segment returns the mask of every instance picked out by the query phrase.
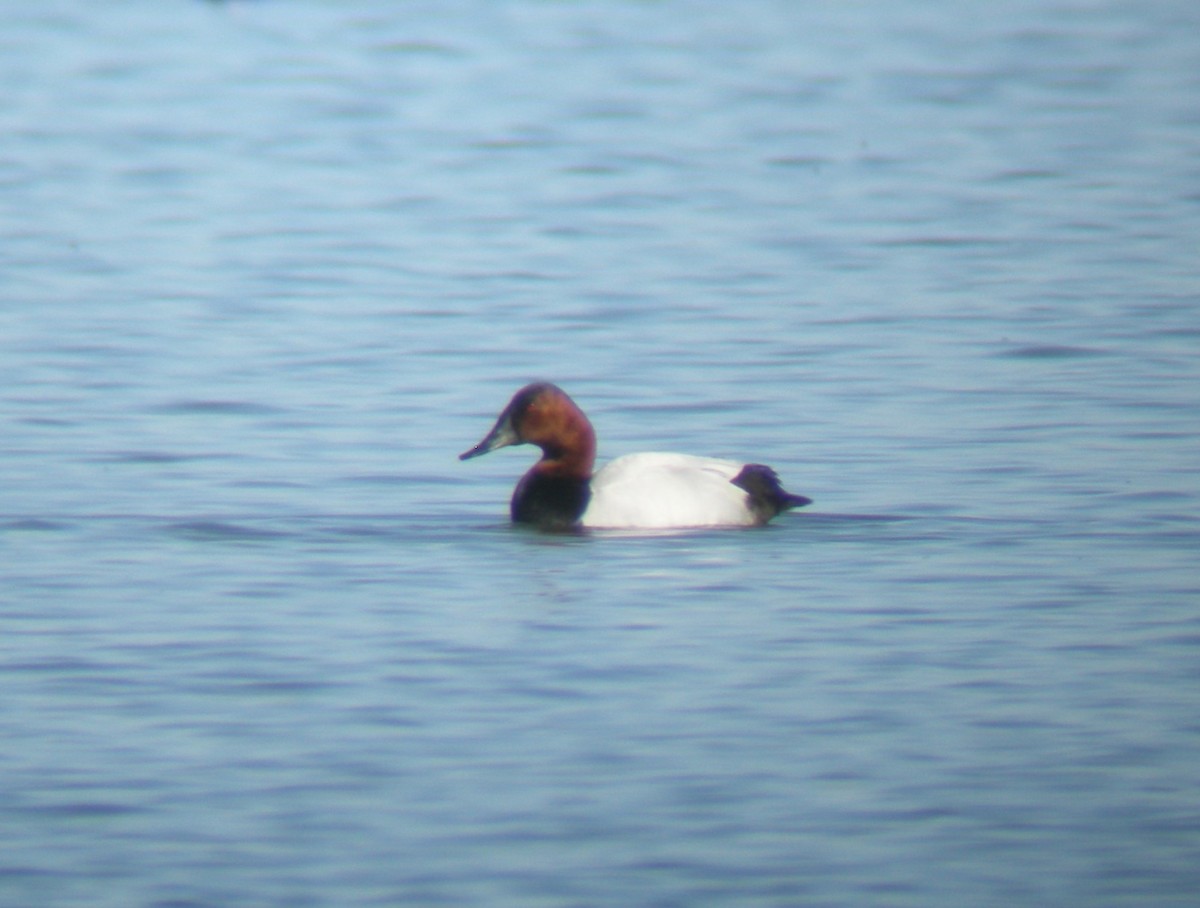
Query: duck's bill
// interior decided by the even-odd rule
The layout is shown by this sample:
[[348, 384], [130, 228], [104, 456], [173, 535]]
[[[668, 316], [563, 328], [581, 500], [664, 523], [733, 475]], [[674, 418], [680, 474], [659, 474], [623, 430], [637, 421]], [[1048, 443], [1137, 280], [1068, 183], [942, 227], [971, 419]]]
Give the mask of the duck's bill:
[[485, 437], [474, 447], [459, 455], [459, 460], [466, 460], [483, 455], [499, 448], [519, 443], [519, 439], [508, 420], [502, 418]]

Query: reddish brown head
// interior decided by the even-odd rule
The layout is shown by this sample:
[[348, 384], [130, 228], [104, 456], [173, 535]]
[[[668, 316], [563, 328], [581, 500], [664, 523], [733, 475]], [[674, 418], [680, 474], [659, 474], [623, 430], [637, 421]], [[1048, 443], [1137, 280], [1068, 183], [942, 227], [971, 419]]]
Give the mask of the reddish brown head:
[[567, 475], [583, 479], [591, 478], [596, 446], [594, 430], [585, 415], [564, 391], [552, 384], [543, 382], [528, 385], [517, 392], [498, 418], [496, 424], [478, 445], [460, 455], [462, 460], [476, 457], [505, 446], [527, 443], [535, 445], [543, 451], [543, 458], [534, 469], [545, 475]]

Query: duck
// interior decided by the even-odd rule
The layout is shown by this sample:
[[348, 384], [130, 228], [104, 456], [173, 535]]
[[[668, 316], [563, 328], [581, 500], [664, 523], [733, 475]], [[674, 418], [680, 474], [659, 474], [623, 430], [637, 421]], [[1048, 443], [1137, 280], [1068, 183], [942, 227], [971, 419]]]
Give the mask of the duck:
[[565, 391], [550, 382], [534, 382], [517, 391], [481, 442], [458, 456], [462, 462], [511, 445], [531, 444], [541, 449], [542, 456], [518, 482], [510, 503], [511, 521], [545, 530], [610, 529], [685, 529], [762, 526], [784, 511], [812, 504], [812, 499], [785, 491], [774, 469], [761, 464], [665, 452], [634, 453], [618, 457], [593, 473], [596, 454], [596, 434], [588, 418]]

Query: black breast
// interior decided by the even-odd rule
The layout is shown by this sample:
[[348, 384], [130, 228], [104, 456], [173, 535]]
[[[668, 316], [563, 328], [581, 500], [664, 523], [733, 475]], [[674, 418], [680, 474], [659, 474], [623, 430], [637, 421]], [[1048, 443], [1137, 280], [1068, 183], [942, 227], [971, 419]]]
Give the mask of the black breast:
[[587, 480], [569, 477], [546, 475], [534, 470], [526, 474], [517, 486], [511, 504], [511, 514], [514, 522], [532, 524], [545, 529], [565, 529], [575, 526], [585, 511], [590, 498], [590, 488]]

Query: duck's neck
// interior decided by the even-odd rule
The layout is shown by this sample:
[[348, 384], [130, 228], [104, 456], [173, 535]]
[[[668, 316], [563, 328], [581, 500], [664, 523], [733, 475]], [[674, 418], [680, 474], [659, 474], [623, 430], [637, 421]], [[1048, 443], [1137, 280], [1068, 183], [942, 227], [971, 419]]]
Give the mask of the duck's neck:
[[560, 390], [545, 391], [541, 405], [525, 411], [524, 438], [541, 449], [542, 457], [527, 473], [518, 485], [512, 500], [512, 516], [514, 521], [533, 524], [550, 529], [563, 529], [576, 526], [590, 500], [590, 482], [595, 459], [596, 443], [594, 430], [582, 411]]
[[594, 429], [585, 415], [566, 395], [560, 393], [553, 405], [537, 415], [536, 429], [528, 434], [528, 439], [542, 450], [542, 459], [533, 467], [540, 475], [577, 479], [587, 482], [591, 478], [595, 460], [596, 440]]
[[526, 474], [516, 488], [511, 504], [512, 519], [517, 522], [537, 525], [545, 529], [567, 529], [577, 525], [590, 500], [590, 484], [595, 455], [595, 432], [580, 412], [577, 419], [565, 420], [558, 425], [550, 440], [540, 443], [543, 456]]
[[543, 456], [534, 468], [542, 475], [590, 480], [594, 468], [596, 445], [594, 430], [581, 413], [580, 418], [566, 423], [555, 435], [554, 441], [541, 446]]

